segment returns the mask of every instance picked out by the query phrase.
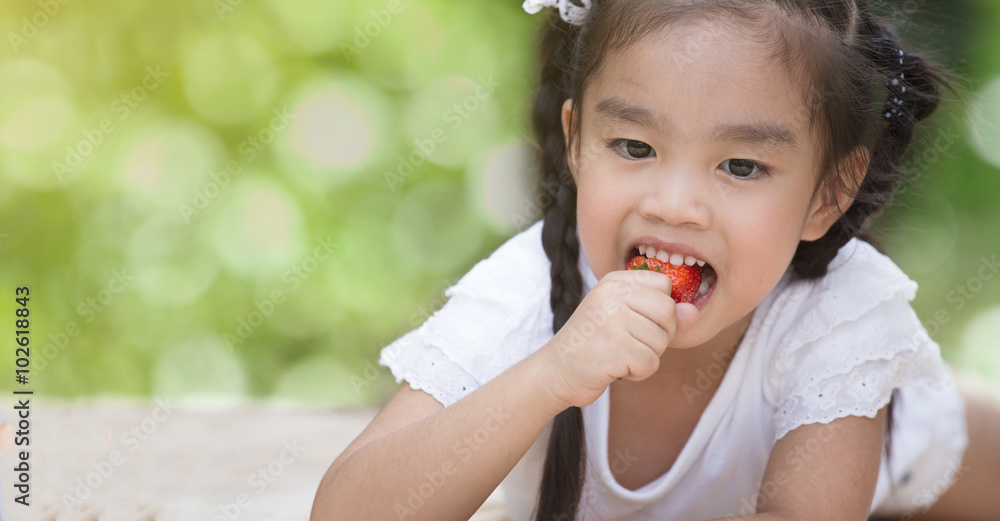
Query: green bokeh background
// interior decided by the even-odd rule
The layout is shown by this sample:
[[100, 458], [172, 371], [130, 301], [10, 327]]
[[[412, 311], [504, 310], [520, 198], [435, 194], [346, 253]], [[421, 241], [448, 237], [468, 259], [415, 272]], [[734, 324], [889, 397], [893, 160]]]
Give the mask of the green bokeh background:
[[[7, 2], [0, 10], [0, 290], [1, 337], [13, 339], [14, 287], [31, 287], [32, 388], [60, 398], [167, 395], [199, 402], [273, 401], [350, 407], [379, 405], [396, 387], [388, 371], [377, 366], [378, 350], [420, 323], [444, 302], [443, 290], [537, 215], [532, 214], [528, 112], [534, 83], [535, 34], [542, 17], [525, 15], [517, 1], [400, 0], [391, 2], [298, 0], [131, 2]], [[952, 363], [984, 378], [1000, 381], [1000, 280], [977, 279], [983, 259], [1000, 254], [1000, 130], [1000, 3], [990, 0], [888, 2], [908, 39], [961, 77], [960, 87], [926, 133], [926, 144], [907, 163], [920, 174], [877, 225], [887, 251], [921, 287], [914, 307]], [[0, 349], [0, 389], [14, 387], [14, 342]], [[435, 134], [440, 140], [425, 162], [416, 151], [432, 145]], [[951, 292], [961, 285], [971, 286], [965, 298]]]

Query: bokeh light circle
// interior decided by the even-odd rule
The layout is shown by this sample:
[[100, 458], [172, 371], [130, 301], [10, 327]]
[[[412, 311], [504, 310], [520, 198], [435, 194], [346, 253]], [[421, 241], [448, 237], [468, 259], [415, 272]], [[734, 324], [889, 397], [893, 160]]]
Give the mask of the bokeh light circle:
[[214, 281], [218, 272], [218, 262], [207, 247], [196, 227], [184, 224], [173, 218], [154, 217], [145, 222], [131, 235], [127, 256], [128, 265], [135, 271], [135, 287], [146, 303], [159, 307], [174, 307], [189, 304], [204, 294]]
[[468, 207], [464, 194], [450, 184], [428, 181], [414, 188], [400, 203], [393, 216], [390, 232], [391, 243], [393, 251], [402, 253], [395, 258], [399, 267], [437, 274], [450, 273], [464, 266], [477, 252], [482, 240], [480, 222]]
[[211, 172], [220, 170], [225, 158], [224, 148], [216, 135], [203, 126], [192, 121], [178, 120], [160, 120], [134, 133], [135, 138], [124, 146], [121, 162], [121, 184], [131, 200], [148, 209], [154, 208], [171, 211], [175, 215], [182, 216], [182, 205], [194, 206], [199, 194], [203, 194], [207, 185], [212, 183]]
[[284, 173], [308, 190], [325, 190], [349, 182], [364, 172], [368, 172], [395, 160], [397, 143], [394, 131], [392, 104], [384, 94], [364, 81], [342, 75], [336, 78], [320, 77], [304, 81], [290, 94], [288, 103], [294, 115], [289, 129], [279, 136], [275, 157]]
[[[467, 45], [450, 45], [449, 36], [459, 25], [448, 27], [434, 10], [450, 9], [454, 2], [433, 6], [420, 2], [402, 1], [403, 10], [392, 17], [384, 29], [359, 35], [357, 28], [343, 42], [350, 47], [342, 47], [341, 54], [345, 60], [357, 65], [364, 76], [392, 89], [409, 89], [426, 84], [456, 66], [454, 59], [456, 54], [463, 54], [473, 39], [460, 40], [456, 38], [453, 42], [462, 42]], [[368, 16], [356, 17], [354, 23], [362, 34], [373, 19], [369, 10], [365, 10]]]
[[537, 153], [531, 144], [521, 141], [515, 141], [497, 147], [475, 161], [467, 171], [467, 182], [472, 200], [476, 201], [493, 227], [501, 232], [519, 231], [525, 229], [541, 217], [541, 203], [544, 202], [538, 189]]
[[958, 362], [966, 369], [977, 372], [985, 378], [993, 380], [1000, 380], [1000, 351], [997, 340], [1000, 336], [1000, 306], [995, 306], [980, 313], [967, 325], [962, 336], [962, 342], [958, 351]]
[[345, 0], [333, 2], [326, 0], [268, 0], [267, 5], [273, 11], [288, 37], [304, 52], [317, 53], [330, 50], [350, 38], [353, 6]]
[[345, 93], [335, 90], [328, 90], [315, 93], [302, 101], [296, 111], [299, 116], [292, 127], [293, 146], [299, 154], [320, 169], [351, 168], [362, 164], [372, 153], [376, 139], [373, 118], [362, 107], [355, 105]]
[[225, 33], [216, 33], [205, 37], [196, 43], [182, 60], [182, 81], [185, 95], [195, 112], [208, 121], [221, 124], [230, 124], [248, 121], [268, 106], [274, 94], [277, 83], [277, 72], [270, 54], [257, 40], [245, 35]]
[[984, 86], [976, 95], [968, 110], [967, 121], [967, 126], [971, 144], [982, 159], [995, 167], [1000, 168], [1000, 77], [997, 77]]
[[411, 147], [419, 151], [426, 160], [441, 166], [458, 169], [467, 163], [469, 158], [495, 145], [499, 139], [502, 126], [502, 116], [494, 95], [499, 86], [487, 77], [482, 77], [477, 80], [462, 76], [450, 76], [426, 86], [415, 93], [406, 110], [407, 141]]
[[76, 110], [72, 99], [73, 89], [63, 73], [48, 63], [32, 59], [17, 59], [0, 64], [0, 145], [11, 150], [32, 151], [59, 144], [76, 117]]
[[232, 196], [222, 201], [212, 224], [212, 241], [218, 258], [230, 269], [243, 276], [276, 276], [291, 268], [303, 251], [304, 220], [296, 200], [276, 183], [263, 177], [248, 172], [233, 189]]

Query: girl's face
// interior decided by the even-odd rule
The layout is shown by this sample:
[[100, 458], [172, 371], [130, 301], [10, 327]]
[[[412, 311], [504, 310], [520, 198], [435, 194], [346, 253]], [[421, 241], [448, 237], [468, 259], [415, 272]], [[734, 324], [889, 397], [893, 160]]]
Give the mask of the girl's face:
[[[678, 332], [672, 347], [692, 347], [706, 343], [730, 325], [749, 320], [750, 314], [786, 273], [799, 241], [821, 238], [836, 217], [818, 187], [819, 146], [811, 128], [800, 85], [789, 80], [786, 67], [767, 58], [775, 51], [722, 24], [678, 24], [608, 57], [588, 87], [583, 100], [578, 148], [570, 154], [570, 166], [578, 187], [578, 228], [585, 255], [598, 280], [611, 271], [623, 270], [641, 245], [707, 262], [715, 274], [715, 283], [692, 303], [700, 310], [694, 323]], [[564, 107], [564, 127], [569, 121], [570, 99]]]

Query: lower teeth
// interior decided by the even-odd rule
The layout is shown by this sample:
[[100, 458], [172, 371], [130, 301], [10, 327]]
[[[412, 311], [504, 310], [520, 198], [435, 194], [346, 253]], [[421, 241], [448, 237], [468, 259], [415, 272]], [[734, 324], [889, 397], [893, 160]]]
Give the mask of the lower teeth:
[[703, 278], [696, 296], [699, 297], [707, 293], [711, 287], [716, 281], [716, 275], [713, 268], [712, 270], [707, 264], [703, 269]]

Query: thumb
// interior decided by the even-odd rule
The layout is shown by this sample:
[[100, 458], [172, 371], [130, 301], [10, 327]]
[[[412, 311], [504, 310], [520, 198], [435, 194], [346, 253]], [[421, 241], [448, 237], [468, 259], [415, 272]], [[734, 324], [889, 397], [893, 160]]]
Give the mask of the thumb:
[[677, 327], [678, 331], [685, 329], [695, 322], [699, 314], [697, 307], [689, 303], [678, 303], [676, 305]]

